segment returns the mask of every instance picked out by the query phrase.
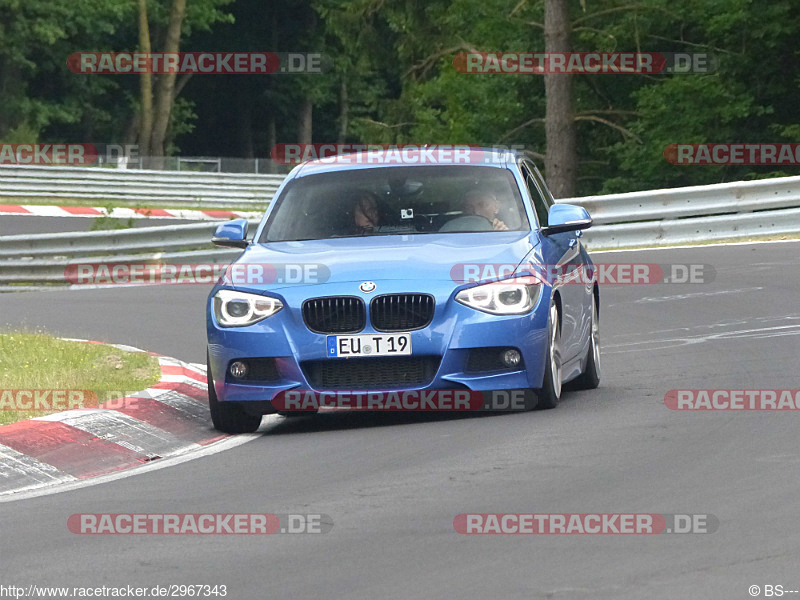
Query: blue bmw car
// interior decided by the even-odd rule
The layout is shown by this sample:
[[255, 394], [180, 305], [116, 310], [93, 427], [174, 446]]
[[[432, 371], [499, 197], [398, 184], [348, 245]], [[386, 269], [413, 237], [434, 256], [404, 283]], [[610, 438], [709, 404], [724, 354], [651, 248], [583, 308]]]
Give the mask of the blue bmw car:
[[461, 152], [424, 149], [394, 154], [379, 151], [311, 161], [296, 167], [283, 183], [250, 241], [244, 219], [221, 224], [212, 240], [218, 245], [245, 249], [209, 294], [207, 312], [209, 405], [214, 427], [227, 433], [255, 432], [264, 413], [294, 415], [281, 400], [291, 390], [388, 392], [462, 390], [487, 396], [513, 392], [523, 394], [523, 409], [556, 407], [562, 394], [562, 383], [585, 389], [598, 387], [600, 377], [599, 290], [591, 259], [581, 242], [582, 230], [591, 226], [591, 216], [581, 207], [555, 203], [531, 157], [524, 152], [470, 148]]

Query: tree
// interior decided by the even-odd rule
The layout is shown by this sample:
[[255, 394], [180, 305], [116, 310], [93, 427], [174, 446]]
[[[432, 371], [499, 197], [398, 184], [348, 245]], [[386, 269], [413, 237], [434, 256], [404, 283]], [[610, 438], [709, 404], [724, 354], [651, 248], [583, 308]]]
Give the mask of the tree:
[[[153, 124], [153, 109], [152, 76], [148, 71], [140, 75], [141, 111], [139, 130], [139, 143], [144, 155], [149, 157]], [[139, 12], [139, 48], [142, 53], [150, 54], [151, 48], [147, 10], [147, 0], [138, 0]]]
[[108, 99], [122, 90], [122, 82], [96, 76], [71, 73], [66, 66], [67, 59], [72, 53], [89, 48], [100, 51], [110, 49], [113, 36], [120, 34], [118, 29], [133, 13], [131, 4], [101, 0], [0, 0], [0, 12], [3, 16], [0, 26], [0, 141], [32, 143], [43, 139], [47, 141], [85, 141], [93, 134], [113, 130], [124, 117], [125, 109]]
[[[184, 75], [180, 85], [175, 85], [178, 75], [175, 71], [156, 75], [154, 86], [152, 74], [148, 73], [140, 74], [141, 101], [139, 120], [139, 139], [140, 153], [144, 158], [146, 168], [163, 168], [163, 159], [165, 155], [167, 135], [176, 99], [182, 88], [188, 80], [189, 75]], [[207, 29], [214, 23], [218, 21], [230, 20], [230, 16], [219, 11], [219, 7], [226, 5], [233, 0], [198, 0], [193, 5], [196, 10], [191, 14], [187, 13], [187, 0], [171, 0], [168, 17], [163, 34], [163, 44], [159, 51], [169, 55], [180, 52], [183, 30], [193, 26], [200, 29]], [[147, 0], [138, 0], [139, 12], [139, 50], [148, 54], [151, 50], [150, 25], [148, 15]], [[156, 4], [157, 8], [163, 10], [164, 6]]]
[[[564, 73], [545, 73], [544, 78], [546, 97], [545, 125], [546, 133], [546, 150], [545, 170], [547, 174], [549, 187], [555, 198], [573, 197], [576, 192], [576, 180], [578, 168], [577, 141], [577, 131], [574, 112], [573, 75]], [[572, 51], [568, 0], [546, 0], [544, 31], [546, 53], [568, 53]]]

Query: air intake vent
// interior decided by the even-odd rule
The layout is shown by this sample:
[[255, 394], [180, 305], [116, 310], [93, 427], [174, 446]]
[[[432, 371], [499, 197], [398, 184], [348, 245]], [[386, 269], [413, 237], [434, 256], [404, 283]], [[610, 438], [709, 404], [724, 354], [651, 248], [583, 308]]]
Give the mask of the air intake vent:
[[306, 325], [310, 330], [317, 333], [332, 334], [357, 333], [365, 328], [366, 320], [366, 312], [364, 303], [360, 298], [354, 297], [340, 296], [342, 297], [330, 297], [311, 299], [304, 302], [302, 306], [303, 317]]
[[435, 300], [431, 295], [416, 293], [382, 295], [374, 298], [370, 305], [370, 316], [372, 325], [376, 331], [388, 332], [397, 331], [406, 331], [424, 328], [432, 322], [435, 308]]
[[373, 389], [378, 390], [426, 386], [433, 380], [441, 360], [439, 356], [406, 356], [404, 357], [386, 357], [342, 359], [329, 359], [305, 362], [301, 365], [305, 376], [312, 387], [318, 389]]

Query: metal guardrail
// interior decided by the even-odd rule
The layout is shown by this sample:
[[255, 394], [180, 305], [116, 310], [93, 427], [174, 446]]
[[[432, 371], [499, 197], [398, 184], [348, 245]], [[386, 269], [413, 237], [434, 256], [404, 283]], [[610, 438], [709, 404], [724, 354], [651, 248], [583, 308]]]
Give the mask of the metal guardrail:
[[646, 247], [697, 243], [724, 240], [738, 240], [760, 236], [797, 235], [800, 231], [800, 208], [775, 211], [770, 211], [680, 219], [610, 225], [594, 227], [586, 231], [585, 238], [589, 248], [604, 249]]
[[[584, 240], [590, 248], [623, 248], [691, 243], [724, 239], [738, 239], [766, 235], [797, 234], [800, 230], [800, 176], [775, 179], [558, 200], [585, 206], [592, 214], [595, 225], [584, 233]], [[31, 289], [30, 285], [65, 283], [64, 272], [69, 265], [78, 263], [129, 262], [229, 263], [241, 251], [212, 248], [210, 239], [218, 223], [204, 222], [198, 224], [142, 228], [123, 230], [12, 236], [0, 237], [0, 291]], [[202, 185], [215, 185], [219, 197], [221, 190], [228, 190], [219, 174], [209, 175], [191, 175], [192, 180], [203, 179]], [[175, 179], [174, 174], [153, 173], [167, 179]], [[268, 185], [279, 186], [279, 176]], [[251, 231], [255, 229], [255, 221], [251, 221]]]
[[6, 236], [0, 237], [0, 269], [6, 259], [12, 259], [61, 256], [66, 257], [100, 256], [110, 254], [152, 253], [185, 250], [194, 250], [211, 247], [210, 239], [219, 222], [204, 222], [196, 224], [150, 227], [103, 231], [56, 233]]
[[[43, 284], [69, 284], [66, 274], [71, 265], [108, 263], [139, 264], [145, 263], [216, 264], [228, 264], [241, 254], [241, 250], [214, 247], [210, 241], [219, 222], [204, 222], [198, 224], [141, 228], [123, 230], [7, 236], [0, 237], [0, 291], [13, 291], [37, 289]], [[250, 231], [254, 232], [259, 221], [250, 221]]]
[[580, 204], [589, 211], [594, 221], [598, 225], [704, 216], [727, 213], [736, 213], [800, 207], [800, 176], [773, 179], [644, 191], [610, 195], [581, 197], [557, 201]]
[[170, 204], [208, 208], [245, 206], [265, 209], [286, 175], [214, 173], [112, 169], [85, 167], [57, 167], [0, 165], [0, 201], [26, 199], [80, 200], [93, 203], [112, 202], [116, 205], [146, 205], [163, 207]]
[[623, 248], [693, 243], [726, 239], [739, 239], [757, 236], [795, 234], [800, 233], [800, 177], [785, 177], [772, 179], [656, 190], [619, 194], [561, 199], [556, 202], [577, 204], [587, 208], [595, 224], [583, 234], [588, 248]]
[[[70, 272], [75, 273], [74, 267], [87, 264], [95, 268], [103, 264], [122, 264], [126, 265], [139, 264], [177, 264], [181, 265], [200, 264], [230, 264], [241, 254], [242, 250], [230, 249], [219, 249], [169, 253], [122, 255], [94, 257], [89, 260], [51, 258], [47, 259], [21, 260], [12, 261], [0, 260], [0, 291], [26, 291], [31, 284], [38, 288], [43, 284], [62, 287], [70, 282]], [[88, 286], [78, 284], [74, 287], [88, 288]]]

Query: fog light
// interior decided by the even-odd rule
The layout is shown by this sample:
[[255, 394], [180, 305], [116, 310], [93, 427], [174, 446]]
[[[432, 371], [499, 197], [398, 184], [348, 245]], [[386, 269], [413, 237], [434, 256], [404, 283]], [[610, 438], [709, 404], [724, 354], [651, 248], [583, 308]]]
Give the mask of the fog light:
[[248, 371], [248, 368], [246, 363], [240, 361], [236, 361], [230, 364], [229, 370], [230, 374], [234, 377], [240, 379], [245, 377]]
[[506, 366], [511, 368], [516, 367], [520, 365], [522, 359], [521, 355], [519, 351], [514, 349], [510, 349], [502, 352], [502, 361]]

